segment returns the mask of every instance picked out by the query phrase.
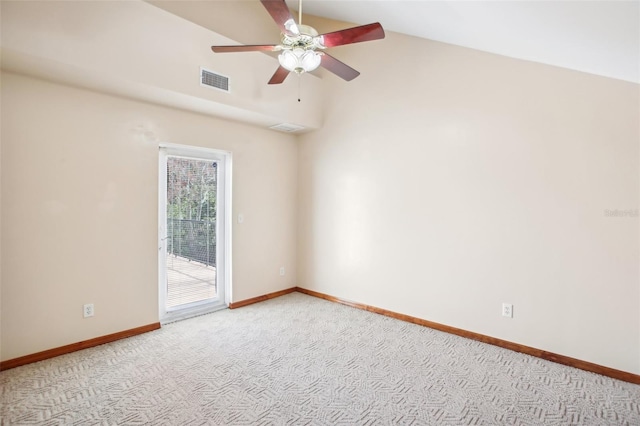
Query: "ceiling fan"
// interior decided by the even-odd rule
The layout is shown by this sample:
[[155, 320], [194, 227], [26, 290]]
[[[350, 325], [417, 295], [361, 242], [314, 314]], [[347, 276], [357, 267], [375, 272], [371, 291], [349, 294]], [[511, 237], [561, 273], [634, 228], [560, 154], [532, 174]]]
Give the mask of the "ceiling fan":
[[262, 4], [282, 31], [281, 44], [275, 45], [211, 46], [214, 53], [261, 51], [280, 52], [278, 58], [280, 65], [270, 80], [268, 84], [281, 84], [292, 71], [298, 74], [312, 71], [321, 66], [345, 80], [350, 82], [361, 73], [323, 51], [327, 48], [374, 40], [382, 39], [386, 36], [380, 23], [375, 23], [319, 35], [315, 29], [302, 23], [302, 0], [299, 0], [299, 9], [298, 24], [293, 18], [284, 0], [261, 0]]

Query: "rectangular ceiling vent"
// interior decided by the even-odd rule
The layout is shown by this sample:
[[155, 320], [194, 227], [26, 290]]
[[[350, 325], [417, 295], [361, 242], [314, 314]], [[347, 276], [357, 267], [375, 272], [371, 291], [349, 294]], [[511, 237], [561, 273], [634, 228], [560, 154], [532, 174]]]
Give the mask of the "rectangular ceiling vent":
[[201, 68], [200, 83], [201, 85], [221, 90], [229, 93], [229, 78], [225, 76], [218, 74], [206, 69]]
[[303, 128], [305, 127], [297, 125], [288, 123], [282, 123], [270, 127], [270, 129], [290, 133], [305, 129]]

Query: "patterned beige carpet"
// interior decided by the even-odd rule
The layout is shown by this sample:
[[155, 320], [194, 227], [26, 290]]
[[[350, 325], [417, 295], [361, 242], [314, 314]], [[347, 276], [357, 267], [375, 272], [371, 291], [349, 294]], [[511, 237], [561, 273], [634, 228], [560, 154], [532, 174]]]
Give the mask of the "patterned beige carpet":
[[232, 425], [410, 425], [640, 425], [640, 387], [484, 344], [296, 293], [236, 310], [227, 310], [163, 326], [161, 330], [0, 373], [2, 425], [202, 425], [209, 424]]

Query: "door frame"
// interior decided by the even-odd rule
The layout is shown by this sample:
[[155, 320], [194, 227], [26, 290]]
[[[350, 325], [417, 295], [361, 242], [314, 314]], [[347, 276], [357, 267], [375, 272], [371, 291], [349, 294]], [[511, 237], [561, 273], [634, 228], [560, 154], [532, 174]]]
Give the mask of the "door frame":
[[[232, 201], [232, 153], [228, 151], [169, 143], [159, 143], [158, 194], [158, 295], [159, 319], [162, 324], [210, 312], [228, 307], [232, 296]], [[223, 201], [217, 205], [216, 218], [216, 238], [217, 242], [216, 263], [217, 287], [223, 294], [219, 301], [215, 303], [201, 303], [191, 306], [187, 305], [185, 309], [166, 311], [166, 292], [167, 274], [166, 261], [167, 257], [166, 228], [167, 216], [166, 212], [167, 196], [167, 156], [175, 156], [203, 160], [212, 160], [218, 162], [218, 184], [217, 199]]]

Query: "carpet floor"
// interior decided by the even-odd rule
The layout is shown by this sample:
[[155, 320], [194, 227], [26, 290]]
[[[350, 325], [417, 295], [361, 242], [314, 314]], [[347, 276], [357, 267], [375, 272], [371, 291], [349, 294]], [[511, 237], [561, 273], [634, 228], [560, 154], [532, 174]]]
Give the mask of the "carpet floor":
[[235, 310], [226, 310], [162, 326], [160, 330], [6, 371], [0, 372], [2, 425], [438, 425], [640, 425], [640, 387], [482, 343], [293, 292], [285, 296]]

